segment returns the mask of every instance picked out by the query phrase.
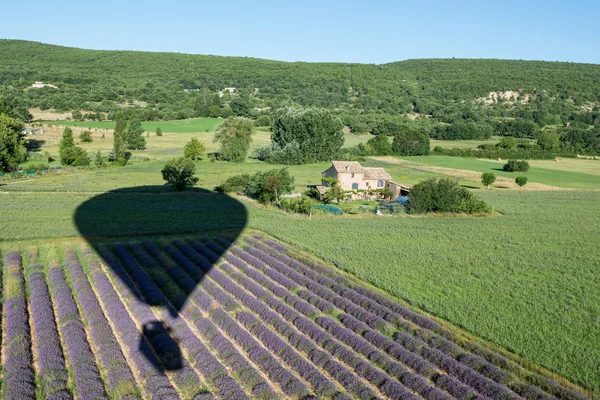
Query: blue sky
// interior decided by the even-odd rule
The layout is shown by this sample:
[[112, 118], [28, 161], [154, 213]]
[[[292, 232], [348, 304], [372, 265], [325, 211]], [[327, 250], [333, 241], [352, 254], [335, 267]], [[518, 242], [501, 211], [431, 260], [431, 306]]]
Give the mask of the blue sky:
[[289, 61], [334, 61], [372, 63], [382, 63], [414, 58], [499, 58], [600, 63], [600, 1], [505, 0], [423, 1], [278, 1], [120, 1], [109, 0], [101, 2], [71, 1], [8, 1], [3, 4], [0, 22], [0, 38], [22, 39], [82, 48], [142, 50], [256, 57]]

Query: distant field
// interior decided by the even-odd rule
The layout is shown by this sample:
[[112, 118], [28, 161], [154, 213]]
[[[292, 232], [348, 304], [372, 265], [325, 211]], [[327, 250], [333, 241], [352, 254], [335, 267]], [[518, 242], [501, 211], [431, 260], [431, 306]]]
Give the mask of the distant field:
[[[102, 169], [92, 169], [74, 174], [60, 175], [55, 174], [24, 181], [12, 182], [0, 186], [0, 191], [36, 191], [97, 192], [126, 187], [145, 186], [149, 185], [160, 186], [164, 184], [160, 171], [164, 165], [163, 159], [141, 162], [133, 162], [124, 168], [113, 167]], [[230, 176], [245, 173], [249, 174], [275, 168], [287, 168], [295, 179], [296, 191], [301, 192], [307, 190], [306, 185], [320, 183], [321, 173], [329, 167], [331, 163], [325, 163], [289, 166], [269, 164], [257, 161], [240, 164], [221, 162], [212, 162], [205, 160], [196, 163], [199, 180], [198, 186], [204, 188], [211, 189], [220, 184]], [[396, 182], [412, 185], [424, 179], [441, 175], [399, 165], [392, 165], [375, 161], [369, 161], [362, 164], [366, 166], [384, 166]], [[181, 156], [183, 151], [179, 149], [177, 153], [173, 152], [171, 156]]]
[[[214, 131], [215, 128], [222, 123], [222, 118], [196, 118], [192, 119], [171, 121], [152, 121], [142, 122], [143, 129], [147, 132], [155, 132], [156, 128], [159, 127], [165, 132], [182, 133], [193, 133], [209, 131]], [[102, 122], [92, 121], [77, 122], [75, 121], [52, 121], [51, 124], [58, 125], [84, 127], [92, 129], [113, 129], [115, 124], [114, 121], [100, 121]]]
[[[570, 160], [564, 163], [553, 161], [530, 161], [531, 169], [526, 173], [512, 173], [503, 171], [502, 168], [506, 161], [489, 160], [441, 156], [415, 156], [411, 157], [397, 157], [411, 162], [440, 167], [469, 170], [481, 173], [491, 172], [499, 176], [513, 179], [519, 175], [527, 176], [530, 182], [535, 182], [563, 188], [586, 189], [600, 189], [600, 161], [588, 160]], [[548, 168], [551, 163], [556, 167]]]
[[[208, 132], [203, 129], [193, 130], [192, 127], [201, 125], [177, 125], [186, 121], [173, 121], [169, 123], [174, 131], [167, 131], [160, 137], [155, 135], [155, 128], [149, 131], [145, 128], [150, 134], [146, 138], [146, 146], [144, 150], [133, 151], [133, 155], [163, 160], [183, 155], [183, 146], [193, 137], [204, 142], [207, 153], [218, 151], [220, 144], [213, 142], [214, 135], [214, 128]], [[46, 151], [58, 158], [58, 149], [63, 127], [67, 125], [74, 127], [74, 136], [77, 142], [81, 131], [91, 129], [93, 143], [76, 143], [86, 150], [92, 157], [98, 150], [105, 156], [112, 150], [113, 143], [111, 131], [107, 132], [95, 129], [114, 128], [114, 122], [96, 122], [97, 127], [84, 125], [89, 123], [73, 123], [61, 122], [59, 123], [52, 123], [50, 127], [45, 129], [45, 133], [28, 136], [28, 139], [39, 141], [41, 145], [39, 152]], [[257, 129], [252, 137], [250, 156], [254, 148], [270, 143], [270, 131], [263, 129]], [[350, 147], [369, 140], [373, 135], [356, 135], [346, 134], [344, 147]], [[216, 124], [213, 128], [221, 124], [219, 119], [204, 119], [206, 123]], [[163, 125], [159, 122], [147, 122], [142, 124], [158, 124], [164, 130]], [[190, 121], [200, 121], [198, 120], [186, 120]]]
[[483, 144], [494, 145], [500, 141], [500, 137], [495, 136], [488, 140], [440, 140], [430, 139], [430, 148], [432, 149], [438, 146], [449, 149], [453, 148], [468, 149], [474, 149]]

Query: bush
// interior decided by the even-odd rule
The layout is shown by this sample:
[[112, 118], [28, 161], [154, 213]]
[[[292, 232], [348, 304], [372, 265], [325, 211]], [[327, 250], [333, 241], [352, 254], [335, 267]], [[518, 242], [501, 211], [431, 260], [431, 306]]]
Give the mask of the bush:
[[193, 161], [184, 157], [169, 160], [161, 171], [164, 180], [173, 185], [177, 191], [183, 191], [188, 186], [193, 186], [198, 182], [198, 178], [194, 176], [195, 172], [195, 165]]
[[155, 132], [156, 134], [156, 136], [163, 136], [163, 132], [161, 128], [159, 127], [157, 127]]
[[236, 175], [229, 178], [223, 183], [215, 188], [215, 191], [223, 193], [231, 193], [244, 194], [252, 178], [249, 174], [243, 174], [241, 175]]
[[517, 159], [517, 158], [533, 160], [551, 160], [555, 158], [555, 156], [552, 152], [544, 150], [528, 149], [517, 148], [513, 149], [505, 149], [488, 145], [480, 145], [479, 149], [456, 149], [458, 148], [447, 149], [437, 146], [434, 148], [433, 152], [438, 155], [443, 155], [457, 157], [473, 158], [504, 159]]
[[85, 131], [80, 134], [79, 138], [82, 143], [89, 143], [93, 141], [93, 139], [90, 131]]
[[72, 147], [63, 148], [61, 151], [61, 164], [69, 166], [89, 166], [91, 161], [87, 153], [83, 148], [76, 146], [70, 146]]
[[192, 138], [184, 147], [184, 157], [189, 158], [193, 160], [200, 160], [204, 157], [205, 149], [204, 143], [200, 141], [196, 138]]
[[43, 164], [41, 163], [39, 164], [33, 164], [27, 167], [26, 170], [27, 171], [34, 171], [36, 172], [41, 171], [45, 171], [49, 170], [49, 166], [47, 164]]
[[526, 172], [528, 171], [530, 167], [528, 162], [524, 160], [510, 160], [503, 166], [503, 170], [509, 172]]
[[413, 214], [420, 214], [430, 212], [479, 213], [486, 213], [490, 212], [489, 207], [480, 199], [466, 189], [459, 186], [458, 181], [450, 178], [431, 178], [415, 185], [411, 190], [408, 203], [407, 204], [409, 212]]
[[284, 210], [303, 214], [311, 214], [315, 201], [311, 198], [305, 195], [300, 196], [302, 197], [294, 198], [285, 198], [281, 199], [280, 203], [280, 207]]
[[251, 176], [246, 174], [229, 177], [223, 184], [215, 188], [216, 191], [224, 193], [244, 193], [249, 197], [254, 198], [265, 204], [279, 200], [279, 196], [290, 193], [294, 187], [294, 177], [290, 176], [286, 167], [281, 169], [274, 169], [266, 171], [260, 171]]

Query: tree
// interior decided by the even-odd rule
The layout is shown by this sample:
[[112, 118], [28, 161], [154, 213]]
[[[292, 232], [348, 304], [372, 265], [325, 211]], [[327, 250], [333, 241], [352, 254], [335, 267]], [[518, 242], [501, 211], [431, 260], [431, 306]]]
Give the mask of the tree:
[[73, 157], [74, 153], [69, 149], [75, 147], [72, 128], [66, 127], [63, 131], [61, 140], [59, 143], [59, 156], [63, 165], [71, 165], [73, 161]]
[[[123, 117], [116, 119], [116, 122], [113, 137], [113, 154], [114, 160], [118, 164], [123, 166], [127, 164], [126, 151], [127, 146], [125, 134], [127, 127], [127, 122]], [[109, 159], [110, 162], [110, 156]]]
[[190, 159], [183, 157], [169, 160], [161, 171], [164, 180], [173, 185], [177, 191], [183, 191], [188, 186], [193, 186], [198, 182], [199, 178], [194, 176], [196, 168], [194, 162]]
[[395, 154], [407, 156], [422, 155], [428, 155], [430, 150], [430, 144], [429, 137], [423, 133], [412, 130], [403, 130], [394, 136], [392, 147], [393, 153]]
[[482, 175], [482, 179], [481, 181], [483, 185], [487, 187], [488, 191], [490, 186], [490, 185], [494, 183], [496, 181], [496, 177], [495, 174], [491, 173], [483, 173]]
[[27, 153], [21, 133], [23, 126], [20, 120], [0, 113], [0, 172], [9, 172], [15, 170], [21, 162], [25, 161]]
[[247, 100], [241, 97], [237, 97], [235, 98], [229, 102], [229, 106], [231, 109], [234, 115], [239, 116], [249, 116], [250, 106]]
[[161, 128], [159, 127], [157, 127], [155, 132], [156, 134], [156, 136], [163, 136], [163, 132]]
[[528, 178], [524, 176], [520, 176], [515, 179], [515, 183], [520, 187], [520, 189], [527, 184], [528, 180]]
[[144, 130], [139, 119], [135, 118], [129, 120], [125, 132], [125, 136], [128, 149], [139, 150], [144, 149], [146, 145], [146, 141], [143, 136]]
[[543, 150], [552, 151], [558, 149], [560, 145], [559, 135], [555, 133], [551, 132], [544, 132], [538, 137], [537, 142], [538, 147]]
[[290, 148], [293, 144], [299, 149], [299, 155], [300, 163], [310, 163], [335, 159], [339, 154], [344, 143], [343, 124], [327, 110], [312, 108], [305, 109], [288, 107], [276, 111], [272, 126], [271, 142], [280, 149]]
[[79, 138], [82, 143], [89, 143], [93, 141], [93, 139], [90, 131], [86, 130], [80, 134]]
[[215, 133], [214, 142], [219, 142], [221, 145], [219, 152], [220, 157], [225, 160], [235, 162], [244, 162], [251, 145], [252, 139], [252, 135], [254, 132], [254, 125], [252, 120], [239, 117], [225, 119], [223, 124], [218, 127]]
[[205, 152], [205, 148], [204, 143], [200, 141], [196, 138], [192, 138], [184, 147], [184, 157], [189, 158], [193, 160], [201, 160]]
[[294, 177], [290, 175], [286, 167], [281, 169], [274, 169], [263, 172], [261, 171], [257, 172], [253, 177], [247, 189], [247, 194], [251, 197], [258, 199], [262, 203], [279, 202], [279, 196], [290, 193], [294, 188]]
[[388, 137], [385, 135], [379, 135], [374, 137], [367, 141], [367, 145], [369, 146], [372, 155], [388, 155], [392, 154], [392, 145], [389, 141]]
[[[20, 95], [16, 90], [5, 87], [0, 87], [0, 114], [4, 114], [12, 118], [26, 122], [32, 121], [32, 116], [24, 102], [19, 96]], [[23, 93], [21, 89], [21, 94]]]
[[321, 197], [322, 203], [329, 204], [336, 200], [337, 204], [345, 198], [345, 193], [339, 184], [337, 179], [330, 177], [322, 177], [322, 184], [329, 188]]

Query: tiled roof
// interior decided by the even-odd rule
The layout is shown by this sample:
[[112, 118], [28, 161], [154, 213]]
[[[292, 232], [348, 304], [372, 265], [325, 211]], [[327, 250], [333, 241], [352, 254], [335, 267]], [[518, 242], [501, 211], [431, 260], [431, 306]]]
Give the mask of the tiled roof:
[[364, 179], [371, 180], [385, 180], [392, 181], [391, 176], [386, 172], [384, 168], [372, 168], [362, 167], [359, 162], [351, 161], [332, 161], [333, 167], [338, 173], [342, 172], [349, 173], [355, 173], [364, 174]]

